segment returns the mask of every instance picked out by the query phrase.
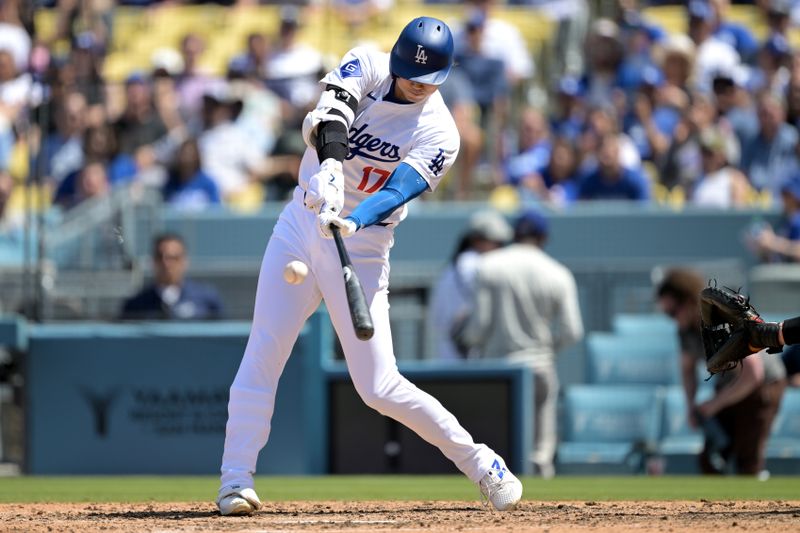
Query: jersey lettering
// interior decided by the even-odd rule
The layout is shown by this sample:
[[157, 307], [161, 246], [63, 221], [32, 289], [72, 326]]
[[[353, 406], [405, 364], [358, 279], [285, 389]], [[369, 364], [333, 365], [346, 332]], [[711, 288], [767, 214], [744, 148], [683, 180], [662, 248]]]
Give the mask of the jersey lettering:
[[359, 59], [353, 59], [340, 67], [340, 76], [344, 79], [350, 77], [361, 77], [362, 75]]
[[418, 63], [423, 64], [427, 64], [427, 60], [428, 58], [422, 45], [421, 44], [417, 44], [417, 51], [415, 57], [415, 62]]
[[438, 153], [431, 161], [428, 167], [428, 169], [432, 171], [434, 175], [438, 175], [443, 169], [445, 158], [443, 149], [439, 149]]
[[[391, 172], [383, 169], [368, 166], [363, 169], [362, 179], [357, 189], [366, 192], [364, 193], [372, 194], [380, 189], [390, 176]], [[373, 185], [368, 188], [367, 187], [370, 180], [370, 175], [374, 173], [378, 175], [378, 178]]]
[[369, 124], [364, 124], [358, 128], [350, 127], [349, 145], [350, 151], [346, 159], [350, 160], [357, 156], [380, 162], [390, 163], [400, 161], [399, 146], [393, 144], [369, 133], [364, 132]]

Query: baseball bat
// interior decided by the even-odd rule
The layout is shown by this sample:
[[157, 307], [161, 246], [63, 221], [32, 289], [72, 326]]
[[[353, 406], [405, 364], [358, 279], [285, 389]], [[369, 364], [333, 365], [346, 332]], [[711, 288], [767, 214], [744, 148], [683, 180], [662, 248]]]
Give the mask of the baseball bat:
[[346, 295], [349, 307], [351, 318], [357, 338], [363, 341], [369, 340], [374, 335], [374, 328], [363, 288], [356, 274], [342, 238], [338, 227], [331, 225], [330, 227], [340, 259], [343, 273]]

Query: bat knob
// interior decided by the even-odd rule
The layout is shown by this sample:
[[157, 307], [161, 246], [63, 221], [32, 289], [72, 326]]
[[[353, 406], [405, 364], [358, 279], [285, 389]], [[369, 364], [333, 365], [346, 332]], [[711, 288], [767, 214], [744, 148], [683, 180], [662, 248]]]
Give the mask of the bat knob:
[[356, 331], [356, 335], [358, 339], [364, 341], [368, 340], [372, 338], [374, 333], [374, 328], [358, 328]]

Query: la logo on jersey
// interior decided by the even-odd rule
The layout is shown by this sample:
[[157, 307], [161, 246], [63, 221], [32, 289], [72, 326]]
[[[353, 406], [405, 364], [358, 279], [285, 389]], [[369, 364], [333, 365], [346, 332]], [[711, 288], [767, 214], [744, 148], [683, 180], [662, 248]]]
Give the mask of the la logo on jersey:
[[422, 45], [421, 44], [417, 44], [417, 51], [415, 57], [415, 62], [418, 63], [422, 64], [426, 64], [428, 58]]

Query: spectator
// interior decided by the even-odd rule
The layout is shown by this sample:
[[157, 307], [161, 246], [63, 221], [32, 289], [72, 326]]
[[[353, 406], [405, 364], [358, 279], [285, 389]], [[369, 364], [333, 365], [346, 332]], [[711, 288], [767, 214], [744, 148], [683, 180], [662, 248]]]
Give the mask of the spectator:
[[522, 111], [519, 122], [518, 149], [516, 154], [508, 158], [505, 164], [506, 180], [511, 184], [521, 189], [539, 195], [543, 192], [543, 185], [540, 174], [549, 162], [551, 150], [551, 144], [549, 126], [546, 119], [540, 110], [533, 108], [527, 108]]
[[236, 121], [242, 109], [241, 97], [233, 92], [228, 82], [224, 81], [210, 87], [204, 96], [204, 119], [205, 129], [198, 139], [203, 170], [208, 176], [214, 179], [224, 202], [241, 209], [250, 209], [258, 207], [263, 201], [263, 189], [258, 182], [263, 179], [265, 168], [265, 156], [261, 151], [259, 146], [251, 141], [246, 132]]
[[548, 221], [538, 211], [525, 211], [514, 224], [514, 243], [504, 248], [485, 254], [480, 260], [475, 277], [475, 293], [472, 313], [457, 335], [457, 342], [464, 346], [472, 347], [480, 358], [505, 357], [508, 361], [528, 365], [534, 373], [535, 408], [534, 445], [530, 458], [541, 477], [550, 478], [555, 474], [553, 463], [557, 439], [556, 420], [559, 383], [555, 367], [555, 357], [562, 349], [581, 339], [583, 330], [575, 280], [571, 272], [543, 251], [548, 234]]
[[647, 179], [640, 170], [633, 170], [622, 166], [620, 150], [620, 142], [618, 134], [607, 134], [602, 138], [598, 151], [598, 164], [596, 169], [583, 178], [579, 185], [578, 196], [579, 200], [633, 200], [644, 201], [649, 200], [649, 189]]
[[742, 207], [748, 204], [751, 198], [752, 190], [745, 175], [734, 167], [730, 166], [727, 157], [727, 147], [725, 137], [717, 128], [708, 128], [700, 134], [700, 144], [702, 159], [702, 168], [703, 174], [695, 185], [690, 197], [691, 203], [698, 206], [723, 208]]
[[266, 78], [265, 67], [270, 51], [270, 46], [265, 34], [254, 32], [247, 36], [246, 52], [236, 56], [230, 61], [229, 65], [234, 64], [238, 66], [241, 73], [244, 77], [251, 78], [262, 79]]
[[[141, 171], [156, 168], [155, 144], [165, 138], [168, 132], [165, 124], [155, 107], [150, 80], [140, 73], [134, 73], [127, 78], [125, 83], [126, 101], [122, 114], [113, 124], [119, 145], [119, 151], [135, 158], [138, 167]], [[154, 176], [151, 183], [157, 185], [161, 178]]]
[[555, 136], [567, 138], [573, 142], [577, 140], [586, 127], [586, 111], [583, 99], [583, 89], [581, 81], [575, 77], [565, 76], [560, 79], [556, 89], [554, 110], [550, 118], [550, 128]]
[[775, 199], [779, 196], [781, 186], [798, 168], [796, 149], [798, 141], [798, 132], [794, 127], [786, 123], [786, 110], [782, 99], [768, 93], [763, 93], [757, 98], [758, 131], [755, 135], [742, 141], [742, 155], [741, 168], [749, 178], [751, 184], [759, 190], [769, 191]]
[[749, 90], [754, 93], [768, 91], [781, 98], [786, 92], [790, 79], [790, 63], [792, 56], [791, 46], [784, 36], [777, 34], [772, 34], [760, 49], [758, 55], [757, 68], [753, 70], [748, 86]]
[[[479, 162], [484, 142], [485, 133], [478, 123], [479, 118], [478, 111], [471, 85], [465, 73], [458, 68], [453, 68], [450, 73], [448, 82], [440, 86], [439, 91], [449, 109], [459, 131], [461, 145], [455, 165], [455, 171], [448, 174], [447, 190], [452, 199], [464, 201], [468, 199], [474, 188], [474, 173]], [[458, 181], [454, 184], [450, 183], [453, 179]]]
[[83, 32], [75, 37], [68, 59], [68, 62], [73, 70], [75, 89], [84, 96], [87, 106], [85, 121], [87, 125], [97, 125], [106, 120], [105, 101], [105, 92], [104, 81], [101, 75], [102, 56], [103, 50], [102, 44], [96, 42], [94, 34], [90, 32]]
[[0, 170], [0, 241], [14, 237], [22, 222], [12, 212], [9, 206], [12, 195], [15, 188], [15, 181], [7, 170]]
[[787, 122], [797, 128], [800, 124], [800, 52], [795, 51], [791, 61], [789, 81], [786, 94]]
[[185, 141], [179, 148], [175, 162], [171, 170], [163, 191], [164, 199], [167, 204], [183, 210], [200, 210], [221, 202], [215, 181], [203, 172], [197, 140], [191, 139]]
[[[534, 68], [533, 61], [522, 36], [516, 27], [494, 16], [494, 8], [497, 0], [468, 0], [466, 7], [468, 20], [481, 15], [485, 21], [481, 39], [481, 50], [484, 56], [502, 61], [505, 66], [505, 73], [508, 84], [512, 89], [533, 76]], [[466, 25], [454, 31], [455, 50], [463, 50], [467, 48], [466, 44], [468, 40]]]
[[542, 181], [546, 189], [543, 194], [543, 200], [558, 207], [563, 207], [576, 201], [578, 196], [578, 179], [577, 170], [578, 158], [575, 147], [568, 139], [558, 138], [553, 143], [548, 164], [542, 171], [541, 175]]
[[752, 229], [754, 233], [748, 243], [755, 252], [763, 261], [774, 262], [791, 262], [800, 263], [800, 175], [796, 175], [782, 186], [782, 219], [774, 230], [768, 225], [761, 225]]
[[758, 121], [756, 113], [750, 94], [743, 86], [744, 81], [741, 74], [724, 72], [719, 72], [712, 78], [713, 100], [715, 105], [717, 117], [714, 121], [721, 125], [723, 121], [728, 124], [735, 135], [735, 146], [730, 146], [729, 159], [732, 164], [739, 164], [741, 157], [741, 140], [757, 135]]
[[744, 62], [749, 62], [753, 61], [758, 50], [758, 43], [749, 28], [743, 25], [728, 19], [728, 14], [730, 7], [730, 0], [708, 0], [714, 14], [715, 24], [713, 32], [716, 38], [734, 48]]
[[32, 47], [32, 40], [21, 19], [20, 14], [21, 0], [4, 0], [0, 6], [0, 50], [5, 50], [10, 54], [16, 72], [26, 72], [28, 68], [28, 63]]
[[585, 127], [577, 143], [582, 159], [580, 163], [580, 173], [587, 173], [594, 169], [597, 163], [597, 155], [602, 139], [608, 135], [616, 135], [620, 148], [620, 161], [624, 168], [638, 171], [641, 167], [641, 157], [632, 139], [626, 134], [619, 132], [620, 122], [615, 108], [610, 105], [606, 105], [593, 108], [589, 110]]
[[205, 42], [201, 36], [195, 33], [189, 33], [182, 38], [180, 50], [183, 62], [183, 71], [175, 77], [175, 85], [181, 117], [193, 133], [198, 133], [202, 125], [198, 119], [201, 115], [201, 111], [203, 103], [203, 96], [209, 87], [217, 83], [218, 79], [203, 70], [200, 63], [200, 59], [205, 50]]
[[624, 125], [625, 131], [635, 144], [642, 159], [653, 160], [659, 160], [669, 148], [675, 127], [680, 119], [683, 107], [676, 108], [666, 99], [660, 98], [660, 91], [664, 84], [663, 73], [652, 65], [647, 65], [641, 70], [641, 82], [636, 92], [632, 96], [632, 109], [625, 118]]
[[384, 22], [382, 16], [388, 13], [393, 6], [394, 0], [333, 0], [331, 4], [338, 16], [347, 28], [348, 34], [352, 36], [358, 35], [362, 32], [364, 28]]
[[687, 5], [687, 13], [689, 20], [688, 33], [696, 47], [696, 53], [694, 65], [694, 88], [707, 93], [711, 90], [712, 77], [715, 73], [721, 71], [731, 72], [737, 69], [741, 62], [739, 55], [734, 48], [714, 35], [715, 15], [711, 6], [704, 0], [690, 0]]
[[85, 201], [107, 197], [111, 190], [105, 165], [103, 161], [87, 161], [77, 174], [75, 180], [74, 192], [70, 195], [63, 195], [57, 198], [60, 205], [65, 208], [70, 209]]
[[[307, 107], [314, 104], [319, 96], [320, 88], [318, 84], [323, 68], [322, 56], [317, 50], [299, 42], [297, 37], [301, 22], [301, 12], [297, 6], [288, 5], [281, 8], [281, 20], [277, 38], [266, 61], [266, 82], [268, 87], [295, 109], [295, 116], [303, 117]], [[298, 120], [293, 117], [289, 121]]]
[[620, 38], [619, 26], [610, 19], [601, 18], [594, 21], [591, 27], [585, 46], [585, 52], [587, 60], [587, 67], [583, 81], [586, 101], [592, 107], [606, 106], [616, 100], [618, 96], [623, 94], [618, 87], [620, 69], [624, 56], [624, 51]]
[[431, 296], [428, 319], [430, 329], [435, 335], [436, 357], [445, 360], [456, 360], [465, 358], [469, 354], [461, 352], [451, 338], [451, 333], [466, 320], [469, 313], [473, 295], [475, 272], [481, 255], [504, 245], [511, 240], [513, 231], [503, 216], [496, 212], [487, 210], [478, 212], [471, 216], [466, 229], [450, 262], [434, 284]]
[[50, 180], [57, 186], [61, 184], [67, 176], [79, 170], [83, 165], [83, 139], [86, 126], [87, 103], [85, 97], [80, 92], [73, 92], [66, 95], [61, 105], [55, 108], [56, 114], [55, 120], [56, 130], [45, 139], [43, 148], [46, 160], [45, 171]]
[[166, 233], [155, 238], [153, 246], [153, 282], [145, 287], [137, 294], [125, 301], [121, 314], [121, 319], [136, 320], [209, 320], [218, 319], [223, 316], [223, 307], [215, 288], [186, 279], [185, 275], [189, 264], [183, 239], [176, 234]]
[[788, 33], [791, 26], [792, 4], [792, 0], [756, 0], [765, 14], [768, 30], [770, 34], [778, 34], [788, 38]]
[[712, 398], [702, 403], [697, 404], [697, 361], [705, 361], [705, 352], [701, 338], [699, 296], [705, 282], [700, 275], [688, 269], [677, 268], [667, 272], [657, 287], [656, 294], [660, 309], [677, 323], [680, 342], [682, 379], [688, 411], [687, 418], [691, 427], [698, 428], [703, 420], [715, 419], [723, 429], [728, 444], [719, 450], [713, 440], [707, 438], [705, 447], [699, 458], [701, 470], [707, 474], [723, 474], [727, 469], [725, 463], [734, 459], [736, 474], [757, 476], [764, 470], [766, 442], [786, 384], [785, 370], [779, 358], [760, 352], [756, 355], [744, 359], [741, 366], [716, 376], [714, 386], [715, 392]]

